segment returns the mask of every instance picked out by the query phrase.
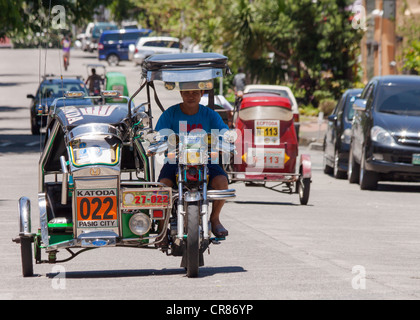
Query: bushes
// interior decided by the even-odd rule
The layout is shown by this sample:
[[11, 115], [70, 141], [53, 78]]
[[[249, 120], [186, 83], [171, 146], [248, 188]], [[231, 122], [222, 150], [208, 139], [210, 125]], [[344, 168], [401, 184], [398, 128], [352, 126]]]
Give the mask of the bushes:
[[333, 111], [337, 103], [338, 102], [332, 99], [324, 99], [320, 101], [319, 106], [319, 112], [323, 112], [324, 114], [324, 116], [329, 116]]
[[337, 103], [335, 100], [331, 99], [324, 99], [320, 101], [319, 106], [318, 108], [313, 107], [312, 104], [306, 105], [300, 105], [299, 108], [299, 113], [306, 116], [310, 117], [314, 117], [318, 116], [319, 112], [323, 112], [324, 113], [324, 117], [326, 117], [330, 115], [334, 109]]
[[300, 115], [308, 116], [311, 117], [311, 116], [314, 117], [318, 115], [319, 111], [319, 109], [312, 106], [312, 104], [310, 104], [306, 106], [304, 105], [299, 106], [299, 111]]

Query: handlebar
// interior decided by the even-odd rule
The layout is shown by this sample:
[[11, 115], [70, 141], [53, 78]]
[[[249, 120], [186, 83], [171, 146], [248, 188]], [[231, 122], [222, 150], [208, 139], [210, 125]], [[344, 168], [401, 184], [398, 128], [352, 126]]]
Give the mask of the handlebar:
[[[198, 144], [197, 148], [199, 148], [206, 144], [208, 152], [218, 152], [232, 154], [236, 154], [236, 148], [233, 142], [229, 141], [225, 141], [227, 136], [223, 135], [216, 136], [211, 134], [207, 134], [207, 141], [202, 140]], [[181, 145], [179, 135], [174, 134], [164, 140], [160, 140], [150, 144], [150, 145], [147, 149], [147, 156], [151, 156], [156, 154], [160, 154], [164, 152], [169, 151], [175, 152], [175, 153], [178, 158], [180, 146]], [[213, 142], [214, 138], [218, 138], [216, 142]], [[195, 147], [190, 149], [196, 149]], [[172, 136], [175, 135], [175, 137]]]

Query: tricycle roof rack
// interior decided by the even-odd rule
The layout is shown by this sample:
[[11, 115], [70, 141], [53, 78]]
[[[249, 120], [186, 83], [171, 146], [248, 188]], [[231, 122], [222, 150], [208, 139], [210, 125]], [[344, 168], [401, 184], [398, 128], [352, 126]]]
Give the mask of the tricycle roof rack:
[[228, 69], [227, 61], [228, 59], [227, 57], [217, 53], [180, 53], [178, 54], [161, 54], [153, 55], [146, 59], [143, 64], [143, 76], [146, 76], [147, 71], [156, 71], [164, 69], [180, 69], [213, 68]]

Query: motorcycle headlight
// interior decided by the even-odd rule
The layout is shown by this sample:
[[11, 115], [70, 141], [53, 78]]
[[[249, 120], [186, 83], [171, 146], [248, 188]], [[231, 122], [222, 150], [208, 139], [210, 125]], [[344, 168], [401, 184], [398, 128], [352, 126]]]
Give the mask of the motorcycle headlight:
[[135, 234], [140, 236], [145, 234], [150, 230], [151, 226], [151, 221], [149, 217], [146, 214], [142, 213], [137, 213], [133, 215], [129, 221], [129, 227], [131, 231]]
[[202, 162], [201, 159], [201, 155], [200, 151], [192, 150], [188, 150], [186, 156], [187, 154], [187, 163], [190, 164], [200, 164]]
[[381, 144], [387, 145], [391, 145], [391, 146], [395, 144], [395, 140], [393, 138], [390, 133], [381, 127], [377, 126], [374, 126], [371, 130], [371, 140]]

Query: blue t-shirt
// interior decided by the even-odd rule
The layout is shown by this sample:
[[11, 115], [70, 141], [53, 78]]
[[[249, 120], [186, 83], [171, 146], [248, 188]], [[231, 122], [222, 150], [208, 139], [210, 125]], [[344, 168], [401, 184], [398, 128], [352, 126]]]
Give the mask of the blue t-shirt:
[[[188, 115], [182, 112], [179, 103], [167, 109], [163, 114], [162, 114], [157, 123], [155, 129], [157, 131], [164, 129], [169, 129], [178, 134], [181, 132], [189, 132], [195, 129], [201, 129], [210, 134], [212, 129], [225, 130], [229, 129], [219, 114], [215, 111], [202, 105], [199, 105], [199, 111], [193, 115]], [[168, 133], [162, 132], [164, 136]]]

